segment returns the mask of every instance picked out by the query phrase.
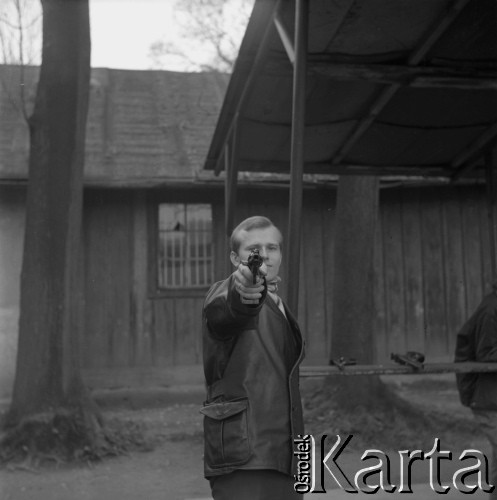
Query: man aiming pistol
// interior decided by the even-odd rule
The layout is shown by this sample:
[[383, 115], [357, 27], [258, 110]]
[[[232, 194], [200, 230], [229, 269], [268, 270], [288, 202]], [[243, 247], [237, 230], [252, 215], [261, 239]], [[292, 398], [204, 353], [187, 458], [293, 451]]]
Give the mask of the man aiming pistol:
[[294, 453], [294, 439], [304, 434], [301, 401], [299, 390], [299, 365], [304, 355], [303, 341], [297, 322], [277, 294], [282, 253], [282, 235], [268, 218], [257, 216], [244, 220], [232, 232], [230, 258], [235, 270], [228, 278], [213, 285], [207, 294], [203, 311], [203, 359], [207, 390], [206, 400], [201, 411], [204, 415], [204, 436], [205, 440], [204, 467], [205, 476], [210, 482], [213, 498], [217, 500], [288, 500], [302, 498], [294, 489], [294, 475], [297, 471]]

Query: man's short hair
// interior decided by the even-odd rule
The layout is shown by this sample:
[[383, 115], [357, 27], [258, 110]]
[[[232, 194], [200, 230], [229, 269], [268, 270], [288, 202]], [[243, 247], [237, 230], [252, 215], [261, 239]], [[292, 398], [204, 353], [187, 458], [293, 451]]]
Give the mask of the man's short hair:
[[240, 232], [245, 231], [250, 231], [256, 229], [264, 229], [270, 227], [275, 227], [280, 234], [280, 246], [282, 243], [283, 238], [281, 232], [273, 223], [269, 218], [262, 216], [252, 216], [242, 221], [232, 232], [230, 239], [230, 247], [233, 252], [238, 253], [239, 248], [241, 243], [239, 236]]

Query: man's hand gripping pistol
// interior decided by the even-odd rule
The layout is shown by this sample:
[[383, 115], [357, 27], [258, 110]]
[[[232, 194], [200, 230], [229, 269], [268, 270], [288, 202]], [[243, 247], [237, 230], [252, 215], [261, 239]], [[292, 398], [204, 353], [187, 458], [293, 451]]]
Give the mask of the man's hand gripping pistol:
[[[263, 279], [266, 273], [261, 268], [265, 261], [256, 248], [255, 250], [251, 251], [246, 261], [241, 261], [242, 269], [238, 269], [235, 274], [239, 276], [236, 279], [236, 286], [241, 298], [241, 302], [244, 304], [258, 305], [261, 298], [264, 286], [260, 278]], [[248, 272], [244, 271], [248, 268]]]
[[253, 278], [253, 284], [257, 284], [257, 277], [259, 273], [259, 270], [263, 263], [263, 258], [259, 255], [259, 250], [255, 249], [251, 251], [247, 261], [242, 263], [248, 266], [252, 274]]

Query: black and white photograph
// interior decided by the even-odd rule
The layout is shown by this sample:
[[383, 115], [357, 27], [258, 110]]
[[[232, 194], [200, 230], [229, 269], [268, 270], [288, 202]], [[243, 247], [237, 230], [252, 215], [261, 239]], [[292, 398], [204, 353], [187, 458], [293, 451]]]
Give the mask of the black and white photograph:
[[0, 500], [350, 500], [367, 497], [379, 500], [497, 500], [497, 0], [0, 0]]

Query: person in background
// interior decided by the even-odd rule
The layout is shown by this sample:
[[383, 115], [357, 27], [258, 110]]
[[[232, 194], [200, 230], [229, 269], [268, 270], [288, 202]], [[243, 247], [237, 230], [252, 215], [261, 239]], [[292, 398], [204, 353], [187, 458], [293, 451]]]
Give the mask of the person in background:
[[[490, 442], [492, 451], [490, 481], [496, 487], [490, 494], [490, 500], [497, 500], [497, 372], [483, 372], [481, 373], [466, 373], [456, 374], [457, 384], [461, 403], [470, 408], [481, 430]], [[497, 280], [491, 292], [482, 301], [474, 313], [463, 326], [457, 335], [455, 355], [455, 362], [475, 361], [480, 362], [497, 362]]]
[[[305, 355], [301, 332], [294, 317], [278, 296], [279, 270], [282, 259], [282, 234], [267, 217], [255, 216], [242, 221], [232, 232], [230, 259], [235, 269], [229, 277], [213, 285], [207, 294], [203, 310], [203, 358], [208, 397], [201, 411], [204, 415], [204, 475], [210, 482], [213, 498], [217, 500], [287, 500], [302, 498], [294, 489], [296, 466], [293, 440], [304, 433], [301, 400], [299, 389], [299, 365]], [[258, 250], [263, 262], [255, 279], [247, 263], [252, 250]]]

